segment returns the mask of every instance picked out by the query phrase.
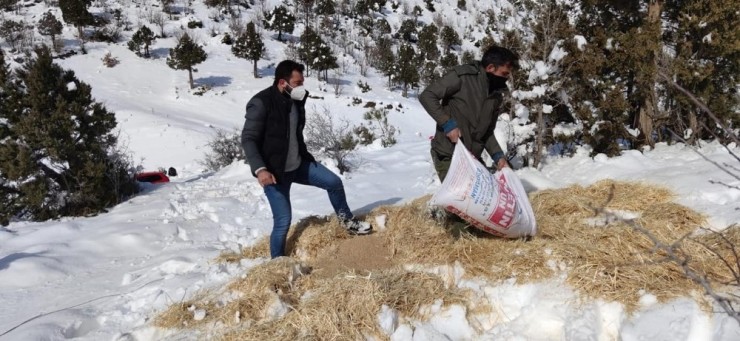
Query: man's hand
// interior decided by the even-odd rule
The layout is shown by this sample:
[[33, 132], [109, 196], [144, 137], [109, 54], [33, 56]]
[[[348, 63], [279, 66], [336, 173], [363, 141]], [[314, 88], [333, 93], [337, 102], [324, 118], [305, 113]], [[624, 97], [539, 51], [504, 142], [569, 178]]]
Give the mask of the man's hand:
[[447, 133], [446, 135], [451, 142], [453, 143], [457, 143], [460, 136], [460, 132], [459, 128], [454, 128], [454, 129]]
[[259, 184], [263, 187], [274, 184], [276, 184], [276, 181], [274, 175], [265, 169], [262, 169], [264, 170], [260, 170], [257, 174], [257, 177]]
[[497, 166], [497, 169], [500, 170], [506, 167], [510, 167], [505, 157], [503, 157], [499, 159], [496, 166]]

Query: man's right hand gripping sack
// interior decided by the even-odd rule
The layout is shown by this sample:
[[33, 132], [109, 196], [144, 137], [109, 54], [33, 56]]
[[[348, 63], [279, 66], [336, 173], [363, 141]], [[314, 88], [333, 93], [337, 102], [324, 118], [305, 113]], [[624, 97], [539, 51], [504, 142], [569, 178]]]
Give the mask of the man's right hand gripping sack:
[[474, 158], [461, 142], [457, 142], [451, 162], [451, 165], [443, 183], [431, 200], [432, 205], [440, 206], [464, 219], [477, 228], [496, 236], [508, 238], [516, 238], [536, 235], [536, 223], [533, 210], [520, 180], [511, 169], [507, 167], [492, 174], [478, 161]]

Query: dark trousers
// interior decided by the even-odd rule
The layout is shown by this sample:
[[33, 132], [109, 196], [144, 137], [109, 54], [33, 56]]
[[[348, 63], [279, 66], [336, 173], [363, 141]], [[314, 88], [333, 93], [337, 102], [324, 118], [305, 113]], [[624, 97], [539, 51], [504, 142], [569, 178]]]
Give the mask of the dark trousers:
[[[469, 232], [468, 228], [469, 224], [464, 220], [458, 216], [450, 213], [448, 213], [448, 218], [446, 222], [445, 227], [454, 237], [459, 238], [461, 235]], [[441, 182], [443, 182], [448, 172], [451, 165], [451, 156], [442, 156], [432, 149], [431, 154], [434, 167]]]

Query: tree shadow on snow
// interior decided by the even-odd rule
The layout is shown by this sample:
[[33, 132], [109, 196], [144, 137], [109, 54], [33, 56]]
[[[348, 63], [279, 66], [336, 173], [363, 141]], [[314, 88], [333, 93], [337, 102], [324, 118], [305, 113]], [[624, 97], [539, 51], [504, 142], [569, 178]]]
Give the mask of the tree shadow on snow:
[[399, 197], [389, 198], [390, 199], [381, 200], [368, 204], [358, 209], [354, 210], [355, 215], [367, 215], [371, 211], [376, 208], [380, 206], [388, 205], [392, 205], [397, 203], [403, 199]]
[[268, 64], [260, 67], [258, 63], [258, 74], [260, 78], [273, 78], [274, 76], [276, 65], [275, 63], [270, 63]]
[[199, 78], [196, 81], [197, 85], [209, 85], [212, 87], [223, 87], [229, 85], [232, 81], [232, 77], [220, 76], [207, 76], [209, 77]]
[[47, 251], [31, 253], [20, 252], [18, 253], [13, 253], [7, 256], [0, 259], [0, 271], [7, 269], [11, 263], [17, 260], [25, 258], [40, 257]]
[[150, 58], [153, 59], [160, 59], [167, 58], [169, 55], [169, 48], [150, 48], [149, 53], [150, 51]]
[[[328, 77], [329, 78], [327, 82], [328, 83], [330, 88], [334, 85], [338, 83], [339, 85], [344, 86], [351, 85], [352, 83], [348, 80], [345, 79]], [[323, 77], [323, 70], [322, 72], [321, 71]]]
[[520, 178], [520, 180], [524, 189], [526, 193], [529, 193], [540, 190], [535, 185], [528, 181], [524, 179]]

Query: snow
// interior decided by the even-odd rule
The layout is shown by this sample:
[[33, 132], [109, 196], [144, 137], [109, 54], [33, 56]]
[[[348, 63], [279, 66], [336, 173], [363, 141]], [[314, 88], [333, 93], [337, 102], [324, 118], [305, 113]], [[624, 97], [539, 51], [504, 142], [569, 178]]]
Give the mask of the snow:
[[[557, 62], [561, 60], [566, 56], [567, 56], [567, 52], [560, 46], [562, 42], [559, 42], [553, 49], [550, 53], [548, 59]], [[579, 44], [579, 49], [580, 47], [580, 42]]]
[[584, 48], [587, 43], [587, 41], [585, 37], [581, 35], [575, 35], [574, 38], [577, 44], [577, 46], [579, 50], [583, 50]]
[[[516, 90], [512, 92], [512, 96], [522, 100], [527, 99], [531, 99], [540, 97], [544, 95], [547, 90], [547, 86], [537, 85], [532, 88], [531, 90], [527, 91]], [[538, 69], [533, 69], [533, 72], [529, 75], [535, 74], [537, 78], [541, 75], [547, 75], [545, 74], [541, 74], [536, 70]]]
[[530, 71], [528, 82], [533, 83], [539, 80], [546, 80], [549, 76], [550, 67], [542, 61], [536, 61], [534, 67]]
[[[197, 85], [209, 84], [214, 88], [201, 96], [193, 95], [187, 86], [187, 72], [170, 70], [164, 63], [168, 48], [174, 47], [174, 38], [158, 39], [152, 47], [153, 59], [138, 58], [122, 44], [86, 43], [89, 53], [55, 61], [93, 87], [93, 96], [116, 115], [123, 142], [147, 171], [172, 166], [180, 173], [170, 183], [145, 187], [145, 192], [97, 216], [34, 222], [17, 221], [0, 230], [0, 340], [160, 340], [170, 338], [169, 332], [149, 326], [152, 317], [167, 306], [185, 300], [200, 290], [217, 287], [245, 273], [265, 259], [245, 260], [237, 264], [218, 264], [212, 260], [224, 250], [239, 250], [270, 234], [271, 224], [270, 206], [246, 164], [236, 162], [215, 173], [204, 173], [200, 162], [216, 129], [241, 129], [246, 101], [271, 83], [274, 66], [284, 55], [284, 44], [265, 39], [270, 59], [258, 61], [261, 79], [253, 79], [251, 62], [234, 58], [227, 46], [203, 32], [199, 36], [209, 56], [194, 75]], [[493, 307], [490, 312], [475, 314], [458, 305], [443, 307], [440, 302], [423, 308], [432, 315], [427, 321], [407, 320], [388, 307], [381, 308], [377, 322], [392, 340], [740, 340], [740, 325], [722, 313], [708, 313], [688, 297], [660, 304], [650, 293], [643, 293], [638, 313], [628, 316], [620, 304], [582, 298], [559, 277], [538, 283], [520, 284], [514, 278], [495, 285], [463, 279], [464, 269], [458, 264], [430, 269], [408, 268], [437, 274], [449, 284], [471, 289], [476, 299]], [[550, 154], [538, 169], [527, 168], [516, 171], [528, 191], [563, 187], [573, 184], [589, 185], [603, 179], [636, 180], [665, 186], [677, 193], [676, 201], [707, 215], [710, 227], [719, 230], [740, 221], [740, 182], [712, 164], [736, 164], [726, 148], [716, 143], [703, 143], [698, 150], [682, 144], [658, 144], [653, 150], [624, 152], [621, 156], [609, 158], [602, 154], [589, 158], [590, 149], [579, 148], [571, 159]], [[386, 89], [386, 78], [370, 70], [366, 79], [352, 66], [341, 77], [348, 84], [338, 96], [330, 88], [323, 92], [314, 74], [306, 78], [307, 89], [324, 100], [310, 99], [308, 104], [329, 107], [335, 115], [359, 124], [366, 109], [351, 105], [351, 97], [393, 105], [387, 120], [401, 131], [397, 145], [386, 149], [373, 145], [359, 149], [355, 170], [342, 176], [351, 209], [360, 214], [380, 205], [402, 204], [434, 191], [440, 185], [430, 160], [428, 136], [434, 134], [434, 121], [423, 111], [413, 91], [408, 99]], [[332, 210], [324, 191], [296, 185], [291, 192], [294, 220], [314, 214], [329, 214]], [[502, 141], [526, 136], [534, 130], [526, 124], [530, 109], [517, 106], [514, 118], [503, 116], [495, 135]], [[534, 98], [545, 93], [545, 87], [537, 86], [530, 91], [514, 91], [519, 98]], [[279, 301], [269, 307], [269, 316], [280, 317], [290, 309]], [[122, 63], [110, 69], [102, 65], [101, 59], [108, 51]], [[547, 77], [548, 66], [542, 62], [531, 69], [535, 78]], [[561, 124], [553, 133], [569, 135], [578, 127]], [[196, 319], [203, 319], [209, 312], [193, 305], [191, 312]], [[435, 5], [440, 14], [456, 6], [456, 1]], [[355, 85], [361, 79], [373, 88], [364, 94]], [[171, 32], [188, 18], [168, 23], [166, 30]], [[64, 38], [71, 44], [76, 30], [65, 29]], [[374, 221], [379, 230], [387, 226], [383, 215]], [[549, 57], [556, 61], [565, 56], [556, 48]], [[496, 13], [510, 5], [506, 2], [496, 2]], [[581, 50], [587, 41], [581, 36], [574, 36]], [[196, 13], [208, 13], [201, 3], [194, 5]], [[398, 15], [388, 16], [391, 25], [399, 24]], [[633, 212], [614, 212], [632, 218]], [[432, 21], [427, 12], [420, 20]], [[38, 5], [30, 11], [44, 12]], [[735, 153], [740, 153], [738, 146], [730, 146]], [[131, 20], [139, 20], [131, 9]], [[469, 11], [478, 5], [468, 2]]]

